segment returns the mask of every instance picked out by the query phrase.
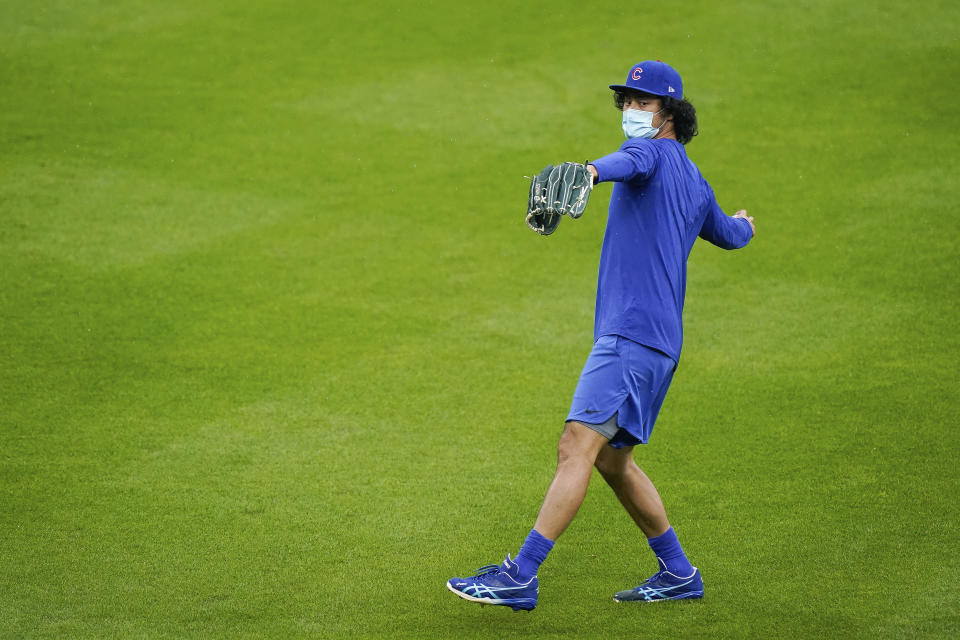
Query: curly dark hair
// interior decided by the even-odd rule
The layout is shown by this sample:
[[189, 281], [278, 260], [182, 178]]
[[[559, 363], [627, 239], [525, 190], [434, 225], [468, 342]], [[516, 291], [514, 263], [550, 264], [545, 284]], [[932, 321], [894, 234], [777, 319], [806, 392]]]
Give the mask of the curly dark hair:
[[686, 146], [698, 132], [698, 126], [695, 108], [686, 98], [680, 100], [667, 96], [658, 96], [635, 90], [616, 90], [614, 94], [614, 104], [619, 111], [623, 110], [627, 97], [657, 99], [661, 101], [661, 106], [669, 114], [673, 116], [673, 128], [678, 141]]

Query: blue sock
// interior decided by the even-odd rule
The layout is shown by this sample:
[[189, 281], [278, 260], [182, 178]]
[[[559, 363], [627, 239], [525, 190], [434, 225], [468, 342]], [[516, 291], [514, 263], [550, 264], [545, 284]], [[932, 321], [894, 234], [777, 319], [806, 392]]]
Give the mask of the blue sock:
[[520, 579], [527, 580], [535, 576], [540, 566], [554, 545], [554, 541], [549, 540], [533, 529], [527, 537], [517, 555], [513, 560], [518, 567]]
[[676, 534], [671, 526], [664, 534], [647, 540], [652, 550], [665, 566], [667, 571], [679, 577], [687, 577], [693, 574], [694, 570], [684, 553]]

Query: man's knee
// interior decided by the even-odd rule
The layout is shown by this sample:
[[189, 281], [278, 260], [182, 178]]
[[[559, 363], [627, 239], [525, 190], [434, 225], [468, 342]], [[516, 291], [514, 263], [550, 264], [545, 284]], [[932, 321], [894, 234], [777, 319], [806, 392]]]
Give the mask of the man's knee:
[[597, 441], [599, 434], [590, 430], [577, 422], [570, 421], [566, 423], [557, 446], [558, 464], [587, 459], [592, 463], [596, 458], [599, 445]]
[[558, 463], [561, 464], [568, 461], [576, 456], [581, 448], [576, 437], [571, 428], [571, 423], [567, 422], [565, 426], [557, 445], [557, 451]]
[[594, 466], [603, 477], [609, 482], [617, 482], [627, 474], [629, 465], [632, 463], [632, 457], [629, 452], [622, 450], [614, 449], [610, 447], [606, 447], [597, 457]]

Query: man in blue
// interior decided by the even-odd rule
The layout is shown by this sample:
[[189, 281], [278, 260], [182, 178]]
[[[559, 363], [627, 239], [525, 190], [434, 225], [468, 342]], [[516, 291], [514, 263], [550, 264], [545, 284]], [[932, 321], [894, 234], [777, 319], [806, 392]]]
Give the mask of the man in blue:
[[537, 572], [556, 540], [570, 524], [584, 499], [592, 468], [596, 467], [645, 536], [658, 561], [658, 571], [639, 586], [615, 593], [614, 601], [655, 601], [703, 597], [703, 584], [699, 571], [690, 564], [669, 521], [656, 488], [632, 459], [633, 446], [647, 442], [680, 357], [687, 260], [697, 236], [728, 250], [745, 246], [755, 233], [754, 221], [744, 210], [727, 217], [719, 207], [710, 186], [686, 155], [684, 146], [698, 132], [694, 107], [684, 99], [681, 78], [671, 66], [659, 61], [646, 61], [633, 66], [624, 85], [611, 85], [627, 139], [618, 151], [587, 164], [595, 182], [613, 182], [607, 225], [601, 250], [595, 316], [594, 345], [580, 378], [559, 444], [557, 469], [534, 525], [516, 557], [480, 569], [475, 576], [449, 579], [446, 586], [464, 600], [528, 610], [535, 608], [539, 592]]

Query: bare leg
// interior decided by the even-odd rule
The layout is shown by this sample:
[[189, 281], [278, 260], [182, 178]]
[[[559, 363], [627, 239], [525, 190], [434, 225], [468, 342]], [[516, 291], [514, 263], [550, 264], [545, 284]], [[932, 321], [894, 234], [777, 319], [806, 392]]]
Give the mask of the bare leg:
[[556, 540], [570, 524], [582, 503], [586, 493], [593, 467], [601, 450], [606, 447], [608, 441], [604, 436], [580, 423], [571, 421], [566, 423], [558, 445], [558, 460], [556, 472], [544, 500], [534, 526], [539, 533], [550, 540]]
[[661, 535], [667, 531], [670, 527], [662, 501], [654, 485], [638, 466], [632, 456], [633, 447], [618, 449], [603, 446], [595, 461], [595, 466], [615, 493], [620, 501], [636, 524], [640, 527], [646, 537], [651, 538]]

